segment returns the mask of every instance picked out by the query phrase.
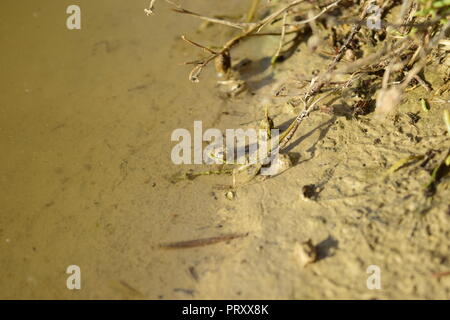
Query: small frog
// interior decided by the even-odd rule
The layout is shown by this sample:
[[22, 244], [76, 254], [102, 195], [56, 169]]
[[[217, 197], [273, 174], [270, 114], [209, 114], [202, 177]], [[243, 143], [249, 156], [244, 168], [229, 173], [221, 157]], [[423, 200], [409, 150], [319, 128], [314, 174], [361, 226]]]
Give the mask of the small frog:
[[[258, 153], [256, 158], [254, 153], [249, 155], [247, 151], [245, 155], [244, 163], [241, 163], [237, 168], [233, 169], [233, 187], [235, 187], [237, 183], [242, 184], [248, 183], [258, 175], [262, 174], [264, 179], [280, 174], [292, 166], [292, 162], [288, 154], [278, 154], [269, 159], [270, 154], [265, 155], [261, 155], [259, 149], [256, 150], [252, 152]], [[221, 164], [235, 165], [235, 159], [229, 159], [227, 156], [227, 151], [224, 146], [220, 146], [214, 149], [209, 155], [210, 158]], [[260, 121], [259, 128], [265, 130], [269, 139], [270, 139], [271, 131], [274, 127], [274, 122], [269, 116], [267, 107], [266, 106], [264, 118]], [[266, 172], [260, 173], [264, 165]], [[258, 162], [254, 160], [258, 158]]]

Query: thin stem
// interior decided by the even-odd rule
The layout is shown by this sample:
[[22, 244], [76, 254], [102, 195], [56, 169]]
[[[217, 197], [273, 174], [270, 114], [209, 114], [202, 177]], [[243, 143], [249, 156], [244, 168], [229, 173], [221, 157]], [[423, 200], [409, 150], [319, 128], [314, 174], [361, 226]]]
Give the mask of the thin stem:
[[321, 12], [314, 16], [305, 20], [299, 21], [290, 24], [288, 25], [297, 26], [309, 23], [315, 20], [331, 9], [337, 6], [342, 0], [338, 0], [330, 4], [323, 8]]

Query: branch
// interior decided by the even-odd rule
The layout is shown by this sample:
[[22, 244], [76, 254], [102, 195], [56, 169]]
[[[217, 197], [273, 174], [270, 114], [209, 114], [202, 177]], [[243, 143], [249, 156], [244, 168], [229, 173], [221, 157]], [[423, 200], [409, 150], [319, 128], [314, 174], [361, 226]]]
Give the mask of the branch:
[[204, 16], [200, 14], [181, 8], [173, 8], [172, 10], [178, 13], [191, 15], [201, 19], [207, 21], [228, 26], [242, 30], [246, 30], [244, 29], [253, 24], [251, 23], [238, 23], [225, 20], [221, 19]]
[[290, 24], [288, 25], [297, 26], [304, 24], [306, 24], [315, 20], [331, 9], [338, 5], [342, 0], [338, 0], [330, 4], [323, 8], [321, 12], [314, 16], [308, 19], [296, 22]]

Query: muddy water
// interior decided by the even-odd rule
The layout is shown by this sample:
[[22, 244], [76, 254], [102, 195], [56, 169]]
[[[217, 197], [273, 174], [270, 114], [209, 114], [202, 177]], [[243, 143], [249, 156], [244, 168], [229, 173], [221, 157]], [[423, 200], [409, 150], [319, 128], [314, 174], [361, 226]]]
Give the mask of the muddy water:
[[[191, 129], [194, 120], [203, 120], [206, 125], [212, 125], [220, 111], [221, 106], [213, 92], [214, 82], [209, 72], [200, 87], [187, 81], [188, 68], [179, 64], [197, 57], [199, 52], [180, 41], [178, 36], [183, 32], [194, 34], [199, 23], [191, 18], [173, 14], [163, 2], [158, 7], [158, 14], [148, 18], [144, 13], [145, 1], [131, 5], [117, 0], [81, 1], [81, 30], [67, 30], [66, 25], [66, 9], [70, 2], [44, 1], [2, 1], [0, 27], [1, 42], [0, 129], [1, 133], [0, 184], [0, 298], [166, 298], [189, 297], [193, 273], [188, 270], [197, 262], [191, 253], [163, 251], [158, 247], [160, 243], [217, 235], [221, 230], [211, 218], [218, 209], [214, 194], [198, 190], [211, 190], [211, 185], [221, 181], [213, 178], [175, 188], [167, 178], [179, 170], [170, 160], [171, 132], [177, 128]], [[77, 264], [81, 269], [82, 290], [69, 291], [66, 287], [66, 267]], [[217, 4], [235, 15], [240, 9], [236, 4], [225, 4]], [[193, 1], [190, 8], [204, 9], [205, 5]]]

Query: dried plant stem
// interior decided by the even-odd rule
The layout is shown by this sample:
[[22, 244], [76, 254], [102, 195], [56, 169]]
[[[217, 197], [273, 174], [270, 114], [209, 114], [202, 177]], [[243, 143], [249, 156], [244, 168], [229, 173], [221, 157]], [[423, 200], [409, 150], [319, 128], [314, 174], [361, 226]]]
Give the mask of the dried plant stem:
[[[361, 28], [361, 24], [357, 24], [353, 26], [351, 31], [344, 43], [339, 49], [337, 54], [332, 62], [328, 67], [326, 72], [319, 81], [317, 81], [305, 95], [304, 99], [308, 104], [309, 99], [320, 91], [323, 86], [328, 82], [330, 78], [330, 74], [335, 68], [338, 63], [343, 57], [348, 48], [350, 43]], [[364, 9], [360, 16], [360, 20], [366, 19], [368, 8], [366, 0], [366, 4]]]
[[253, 24], [249, 23], [242, 23], [232, 22], [227, 20], [210, 17], [204, 16], [200, 14], [181, 8], [173, 8], [172, 10], [178, 13], [191, 15], [203, 20], [214, 23], [228, 26], [242, 30], [244, 30], [249, 26]]
[[319, 98], [308, 106], [307, 106], [305, 102], [305, 107], [291, 123], [290, 125], [280, 137], [280, 148], [284, 148], [289, 142], [292, 138], [302, 121], [309, 115], [310, 111], [314, 109], [314, 106], [322, 100], [330, 95], [336, 91], [338, 90], [336, 89], [323, 96]]
[[271, 60], [271, 64], [274, 65], [279, 57], [282, 49], [285, 38], [286, 32], [286, 24], [288, 12], [286, 10], [283, 15], [283, 21], [281, 34], [279, 42], [279, 45], [276, 52], [272, 58]]
[[182, 40], [183, 40], [192, 45], [203, 49], [208, 52], [212, 54], [216, 54], [216, 52], [209, 48], [186, 38], [187, 37], [183, 35], [181, 36]]
[[[283, 147], [287, 145], [294, 135], [300, 124], [309, 114], [312, 109], [312, 106], [316, 104], [322, 98], [320, 98], [313, 103], [310, 103], [312, 97], [318, 93], [319, 93], [322, 88], [330, 81], [332, 72], [335, 68], [337, 64], [342, 58], [347, 50], [350, 43], [362, 26], [359, 24], [354, 25], [349, 35], [344, 43], [340, 48], [337, 54], [332, 62], [328, 67], [326, 73], [319, 78], [312, 84], [310, 89], [305, 95], [303, 99], [304, 103], [304, 108], [293, 121], [289, 126], [289, 130], [280, 140], [280, 146]], [[364, 9], [360, 17], [362, 21], [367, 15], [368, 5], [368, 1], [366, 1]]]
[[[256, 23], [251, 24], [243, 33], [234, 37], [227, 42], [223, 46], [220, 50], [211, 55], [197, 65], [191, 72], [189, 77], [192, 82], [198, 82], [199, 76], [205, 66], [206, 66], [217, 57], [226, 53], [230, 51], [230, 49], [240, 42], [240, 41], [253, 34], [258, 32], [266, 25], [291, 8], [302, 3], [307, 0], [297, 0], [282, 8], [267, 17]], [[179, 7], [177, 10], [181, 10]]]
[[[403, 0], [401, 13], [395, 24], [383, 22], [383, 27], [389, 26], [401, 33], [394, 37], [390, 31], [386, 32], [388, 38], [380, 50], [375, 53], [348, 64], [344, 64], [338, 70], [338, 64], [342, 61], [348, 49], [353, 48], [353, 44], [358, 33], [370, 17], [373, 0], [359, 1], [361, 12], [357, 21], [353, 21], [350, 31], [345, 37], [342, 44], [331, 62], [319, 75], [311, 80], [309, 88], [302, 96], [296, 96], [294, 103], [303, 102], [304, 107], [281, 135], [279, 142], [280, 147], [284, 147], [290, 142], [301, 123], [307, 117], [317, 104], [332, 93], [342, 89], [334, 89], [327, 94], [317, 97], [332, 81], [335, 75], [345, 73], [352, 73], [351, 79], [342, 87], [347, 88], [353, 81], [364, 73], [372, 73], [385, 70], [382, 85], [382, 90], [388, 90], [389, 80], [395, 73], [408, 71], [401, 82], [397, 80], [394, 85], [400, 96], [413, 79], [430, 92], [431, 87], [418, 75], [429, 60], [429, 56], [433, 48], [437, 47], [439, 43], [450, 28], [450, 21], [431, 39], [432, 34], [438, 29], [438, 22], [442, 17], [438, 16], [416, 23], [417, 2], [413, 0]], [[226, 42], [222, 47], [214, 50], [188, 39], [183, 36], [184, 41], [209, 53], [207, 57], [190, 63], [196, 65], [190, 74], [191, 81], [197, 82], [200, 74], [205, 66], [217, 58], [226, 58], [231, 62], [229, 53], [231, 49], [245, 39], [256, 36], [267, 36], [271, 35], [280, 37], [277, 49], [271, 60], [272, 64], [276, 62], [286, 44], [286, 35], [300, 32], [301, 27], [313, 22], [340, 4], [343, 0], [335, 0], [325, 5], [319, 6], [320, 11], [304, 20], [288, 23], [290, 14], [297, 15], [292, 8], [305, 2], [312, 2], [305, 0], [292, 0], [287, 4], [257, 22], [252, 22], [260, 0], [252, 0], [250, 9], [247, 16], [247, 22], [233, 22], [222, 19], [207, 17], [191, 11], [184, 9], [177, 5], [173, 10], [179, 13], [190, 15], [206, 21], [231, 27], [242, 31]], [[380, 0], [376, 2], [383, 15], [400, 1], [397, 0]], [[264, 27], [282, 19], [281, 32], [261, 32]], [[336, 24], [348, 24], [348, 21], [341, 20]], [[412, 26], [418, 30], [414, 33], [410, 33]], [[298, 27], [292, 30], [288, 27]], [[379, 41], [375, 36], [373, 41]], [[152, 0], [150, 8], [154, 5]]]
[[317, 19], [321, 16], [327, 12], [331, 9], [337, 6], [342, 0], [338, 0], [324, 7], [321, 11], [321, 12], [314, 16], [310, 18], [300, 21], [295, 22], [288, 25], [297, 26], [309, 23]]
[[437, 47], [439, 43], [445, 36], [448, 30], [450, 30], [450, 20], [441, 30], [438, 34], [437, 34], [431, 39], [426, 47], [421, 48], [421, 53], [420, 54], [422, 57], [420, 61], [416, 62], [414, 68], [409, 71], [407, 75], [403, 81], [401, 85], [401, 89], [404, 90], [409, 84], [413, 79], [415, 79], [418, 74], [425, 66], [427, 62], [427, 56], [433, 48]]
[[247, 22], [251, 22], [252, 21], [254, 17], [260, 2], [260, 0], [252, 0], [251, 6], [249, 11], [247, 15]]

